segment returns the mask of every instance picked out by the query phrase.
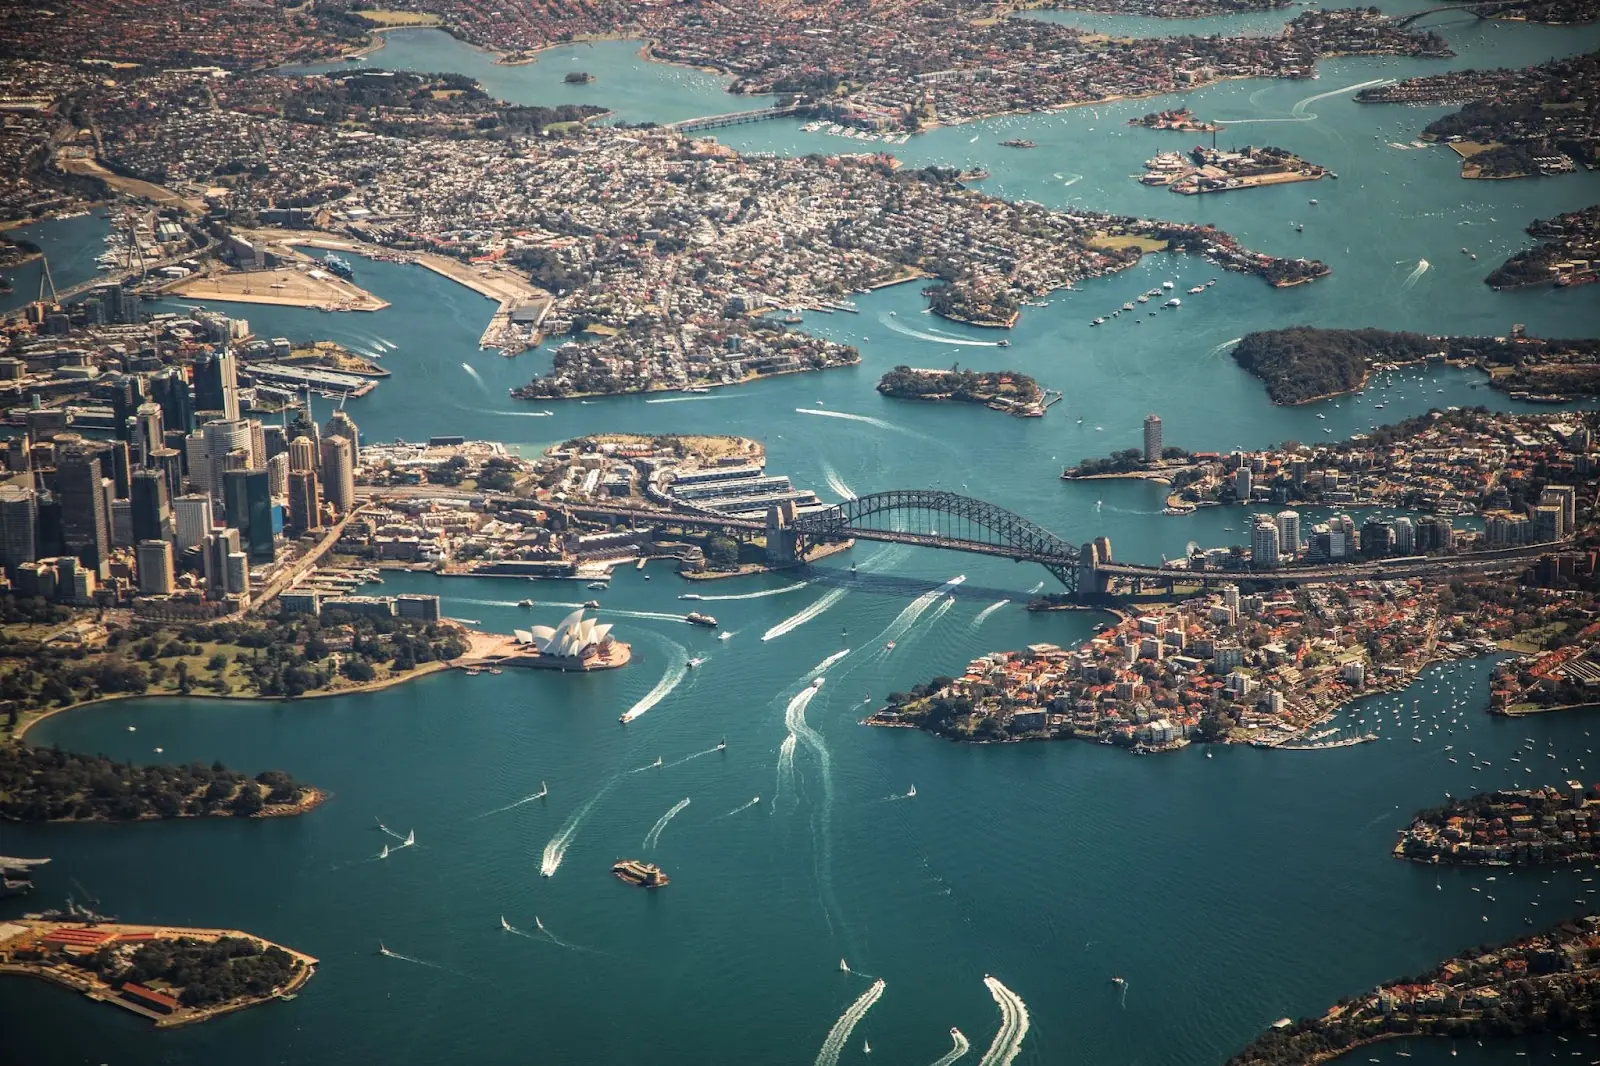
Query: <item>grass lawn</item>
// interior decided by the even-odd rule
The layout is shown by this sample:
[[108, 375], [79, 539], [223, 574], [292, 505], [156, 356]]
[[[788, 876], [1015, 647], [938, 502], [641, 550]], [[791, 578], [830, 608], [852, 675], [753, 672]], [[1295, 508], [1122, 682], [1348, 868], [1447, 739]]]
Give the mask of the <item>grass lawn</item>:
[[1128, 235], [1114, 236], [1102, 233], [1097, 235], [1088, 242], [1091, 247], [1105, 249], [1137, 248], [1145, 252], [1165, 251], [1168, 247], [1168, 242], [1151, 238]]
[[435, 26], [441, 23], [441, 18], [436, 14], [416, 12], [374, 9], [350, 12], [353, 14], [384, 27], [400, 27]]

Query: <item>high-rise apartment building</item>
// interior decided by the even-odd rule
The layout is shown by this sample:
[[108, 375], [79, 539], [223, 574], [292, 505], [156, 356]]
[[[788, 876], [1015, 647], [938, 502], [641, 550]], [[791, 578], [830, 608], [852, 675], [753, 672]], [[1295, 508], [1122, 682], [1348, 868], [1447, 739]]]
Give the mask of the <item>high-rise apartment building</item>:
[[0, 566], [8, 569], [38, 559], [38, 510], [36, 494], [32, 488], [14, 484], [0, 485]]
[[149, 595], [167, 595], [172, 593], [175, 587], [172, 545], [167, 540], [147, 539], [139, 542], [136, 549], [137, 578], [140, 592]]
[[1143, 453], [1145, 461], [1149, 462], [1161, 459], [1163, 449], [1162, 432], [1162, 422], [1158, 415], [1151, 413], [1146, 416], [1143, 425]]
[[349, 440], [341, 436], [333, 435], [323, 439], [321, 446], [321, 465], [325, 497], [333, 505], [340, 515], [348, 514], [354, 507], [354, 460]]

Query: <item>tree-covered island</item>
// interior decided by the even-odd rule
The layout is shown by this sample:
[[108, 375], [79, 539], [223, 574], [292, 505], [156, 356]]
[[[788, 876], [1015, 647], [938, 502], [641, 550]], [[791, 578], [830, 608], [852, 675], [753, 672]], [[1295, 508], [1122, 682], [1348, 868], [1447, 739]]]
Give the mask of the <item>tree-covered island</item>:
[[948, 370], [923, 369], [900, 365], [883, 375], [876, 388], [885, 396], [934, 402], [955, 402], [983, 404], [991, 409], [1022, 417], [1038, 417], [1044, 413], [1044, 391], [1032, 377], [1013, 371], [975, 371], [954, 365]]
[[1498, 290], [1515, 289], [1551, 285], [1561, 288], [1595, 281], [1600, 275], [1600, 204], [1585, 209], [1533, 222], [1527, 228], [1527, 232], [1541, 241], [1534, 247], [1516, 252], [1485, 278], [1485, 283]]

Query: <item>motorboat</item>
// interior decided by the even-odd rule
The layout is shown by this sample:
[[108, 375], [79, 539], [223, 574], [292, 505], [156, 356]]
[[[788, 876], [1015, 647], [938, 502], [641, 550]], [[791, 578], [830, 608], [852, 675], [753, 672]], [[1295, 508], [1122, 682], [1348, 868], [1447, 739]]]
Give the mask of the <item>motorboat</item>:
[[531, 608], [535, 605], [535, 601], [526, 598], [518, 601], [517, 606], [520, 608]]
[[693, 668], [701, 665], [706, 661], [704, 657], [695, 656], [687, 660], [686, 665], [689, 668]]
[[609, 588], [609, 584], [608, 581], [599, 580], [588, 583], [586, 587], [591, 590], [605, 590]]

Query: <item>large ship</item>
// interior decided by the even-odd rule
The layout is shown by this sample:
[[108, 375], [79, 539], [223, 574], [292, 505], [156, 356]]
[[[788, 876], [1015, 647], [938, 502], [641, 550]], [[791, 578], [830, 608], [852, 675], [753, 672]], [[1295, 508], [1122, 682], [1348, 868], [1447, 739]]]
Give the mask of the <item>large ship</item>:
[[658, 866], [638, 860], [629, 860], [618, 861], [612, 868], [613, 874], [623, 881], [644, 888], [657, 888], [665, 886], [670, 883], [669, 878]]
[[711, 628], [715, 628], [718, 624], [717, 620], [712, 616], [698, 612], [692, 612], [686, 615], [686, 620], [691, 624]]
[[331, 252], [326, 252], [322, 260], [329, 272], [343, 279], [353, 278], [355, 272], [349, 262]]

